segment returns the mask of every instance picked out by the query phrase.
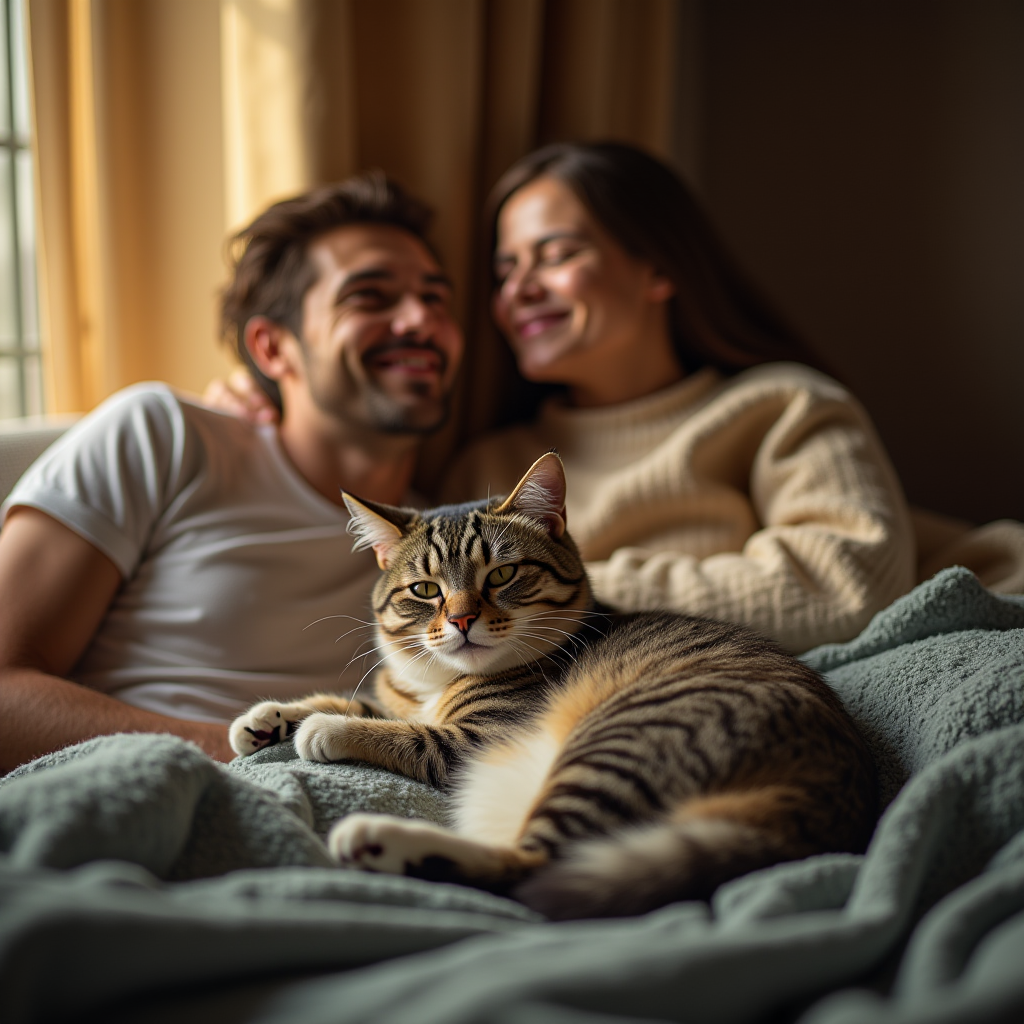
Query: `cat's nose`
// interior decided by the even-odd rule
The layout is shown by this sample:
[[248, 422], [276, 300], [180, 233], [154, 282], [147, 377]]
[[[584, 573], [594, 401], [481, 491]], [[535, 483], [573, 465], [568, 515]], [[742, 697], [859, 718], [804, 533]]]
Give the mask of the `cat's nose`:
[[468, 634], [471, 625], [479, 616], [474, 613], [469, 613], [462, 615], [448, 617], [448, 621], [456, 626], [464, 634]]

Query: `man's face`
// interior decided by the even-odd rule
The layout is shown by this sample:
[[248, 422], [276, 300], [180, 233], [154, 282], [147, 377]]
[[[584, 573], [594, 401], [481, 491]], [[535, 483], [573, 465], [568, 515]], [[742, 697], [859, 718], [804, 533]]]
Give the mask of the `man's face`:
[[428, 433], [440, 427], [447, 415], [451, 386], [463, 352], [462, 334], [451, 313], [451, 284], [425, 245], [408, 231], [388, 225], [356, 224], [336, 228], [310, 243], [308, 257], [318, 273], [316, 282], [304, 295], [302, 353], [307, 388], [314, 407], [352, 427], [366, 427], [386, 433]]

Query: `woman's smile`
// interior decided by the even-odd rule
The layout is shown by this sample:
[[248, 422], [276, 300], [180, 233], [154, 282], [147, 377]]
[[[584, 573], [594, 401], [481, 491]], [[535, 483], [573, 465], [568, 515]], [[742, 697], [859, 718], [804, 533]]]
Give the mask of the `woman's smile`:
[[552, 328], [564, 326], [569, 320], [571, 315], [570, 311], [545, 311], [541, 312], [528, 312], [515, 317], [514, 322], [515, 330], [519, 337], [525, 339], [530, 339], [547, 332]]

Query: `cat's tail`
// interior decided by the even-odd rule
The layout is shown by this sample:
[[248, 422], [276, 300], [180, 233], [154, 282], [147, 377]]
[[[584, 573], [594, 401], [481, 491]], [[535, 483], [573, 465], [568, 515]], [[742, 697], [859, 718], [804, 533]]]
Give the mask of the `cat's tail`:
[[837, 847], [808, 835], [807, 820], [802, 820], [797, 805], [804, 804], [789, 787], [767, 787], [754, 792], [718, 795], [688, 801], [667, 821], [620, 831], [609, 836], [574, 843], [560, 856], [517, 887], [513, 894], [517, 899], [553, 920], [637, 915], [682, 899], [708, 899], [720, 884], [753, 870]]

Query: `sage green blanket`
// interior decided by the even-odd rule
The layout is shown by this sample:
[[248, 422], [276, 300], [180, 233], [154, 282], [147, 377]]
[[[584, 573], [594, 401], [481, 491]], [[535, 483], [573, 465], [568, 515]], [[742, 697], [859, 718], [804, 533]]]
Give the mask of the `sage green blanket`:
[[24, 767], [0, 782], [0, 1017], [9, 1024], [58, 1020], [410, 1024], [624, 1024], [637, 1021], [752, 1022], [819, 1024], [1010, 1021], [1024, 1019], [1024, 600], [994, 597], [965, 570], [948, 570], [883, 611], [853, 642], [816, 649], [805, 657], [831, 681], [863, 728], [876, 756], [887, 807], [866, 856], [826, 855], [751, 874], [721, 888], [711, 904], [677, 904], [636, 920], [549, 924], [510, 901], [456, 886], [344, 872], [330, 866], [320, 835], [333, 818], [356, 807], [443, 819], [445, 803], [433, 790], [362, 765], [307, 765], [282, 746], [226, 767], [213, 764], [193, 746], [170, 737], [118, 736], [94, 740]]

